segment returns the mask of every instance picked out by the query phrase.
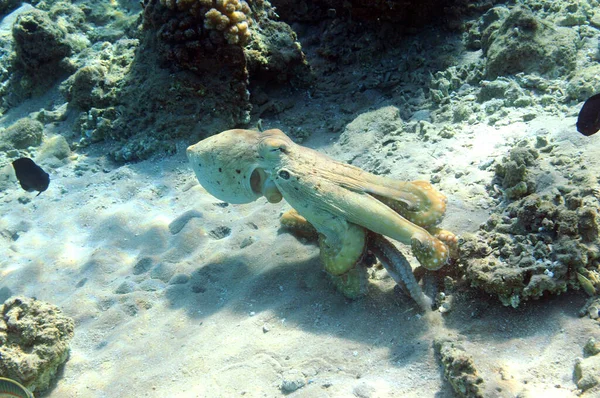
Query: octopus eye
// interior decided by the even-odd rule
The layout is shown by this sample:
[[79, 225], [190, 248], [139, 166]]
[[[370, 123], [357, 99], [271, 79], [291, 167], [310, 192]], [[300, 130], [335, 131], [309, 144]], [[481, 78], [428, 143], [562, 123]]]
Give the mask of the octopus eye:
[[287, 145], [283, 144], [279, 146], [271, 149], [270, 148], [270, 152], [275, 153], [275, 152], [288, 153]]
[[270, 137], [263, 140], [259, 145], [259, 153], [263, 158], [272, 159], [278, 159], [281, 153], [285, 154], [289, 153], [289, 145], [283, 140], [278, 138], [274, 138]]
[[283, 180], [288, 180], [290, 178], [290, 174], [289, 172], [285, 170], [280, 170], [278, 174], [280, 178], [285, 179]]

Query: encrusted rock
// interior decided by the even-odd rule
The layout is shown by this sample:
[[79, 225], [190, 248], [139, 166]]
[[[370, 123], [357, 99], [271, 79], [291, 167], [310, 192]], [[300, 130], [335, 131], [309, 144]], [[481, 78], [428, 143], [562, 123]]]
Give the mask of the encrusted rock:
[[71, 53], [71, 49], [66, 40], [66, 31], [51, 19], [46, 12], [35, 9], [19, 15], [13, 27], [13, 34], [15, 41], [15, 49], [19, 63], [28, 71], [32, 73], [42, 68], [49, 68], [56, 64]]
[[[464, 234], [460, 254], [466, 278], [472, 285], [498, 297], [504, 305], [517, 307], [522, 301], [539, 298], [546, 294], [559, 294], [571, 288], [584, 290], [590, 295], [600, 290], [600, 274], [597, 270], [597, 262], [600, 257], [598, 214], [600, 210], [592, 186], [577, 179], [577, 188], [549, 183], [561, 173], [565, 179], [580, 178], [574, 174], [578, 166], [577, 159], [568, 159], [563, 163], [558, 162], [560, 157], [545, 150], [550, 145], [543, 139], [536, 142], [537, 151], [531, 143], [519, 143], [496, 169], [496, 177], [489, 190], [500, 202], [496, 209], [475, 235]], [[537, 158], [547, 155], [552, 161], [547, 162]]]
[[63, 315], [58, 307], [35, 299], [15, 296], [8, 299], [0, 307], [0, 362], [0, 377], [7, 377], [18, 381], [32, 391], [40, 391], [47, 388], [57, 372], [58, 367], [67, 360], [69, 353], [69, 343], [74, 333], [74, 323], [72, 319]]
[[577, 47], [577, 34], [571, 29], [553, 26], [549, 23], [541, 20], [525, 7], [515, 7], [497, 29], [489, 34], [489, 44], [483, 41], [483, 49], [487, 57], [486, 73], [489, 78], [506, 75], [512, 75], [520, 72], [531, 73], [535, 72], [553, 75], [564, 74], [574, 69], [576, 61]]
[[444, 368], [444, 376], [452, 386], [457, 395], [461, 397], [477, 398], [484, 397], [484, 392], [483, 387], [484, 383], [483, 379], [479, 376], [472, 359], [461, 346], [450, 340], [439, 339], [434, 342], [434, 348]]
[[37, 146], [41, 144], [43, 136], [44, 127], [41, 122], [26, 117], [18, 120], [3, 131], [0, 135], [2, 139], [0, 142], [0, 149], [25, 149], [31, 146]]

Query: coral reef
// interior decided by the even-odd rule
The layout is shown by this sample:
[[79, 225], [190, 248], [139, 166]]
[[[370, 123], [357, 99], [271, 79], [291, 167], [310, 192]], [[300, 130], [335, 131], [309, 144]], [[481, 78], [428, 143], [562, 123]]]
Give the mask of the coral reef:
[[468, 62], [451, 65], [434, 74], [430, 84], [430, 100], [440, 106], [432, 112], [432, 119], [438, 122], [443, 120], [472, 124], [480, 122], [495, 126], [505, 125], [516, 119], [528, 121], [545, 114], [567, 115], [574, 101], [583, 101], [600, 90], [598, 63], [600, 56], [598, 49], [598, 30], [594, 27], [598, 20], [597, 1], [567, 2], [550, 3], [528, 0], [518, 6], [502, 5], [491, 8], [475, 19], [464, 21], [465, 33], [463, 41], [468, 50]]
[[467, 11], [467, 5], [471, 3], [469, 11], [479, 7], [479, 2], [470, 2], [459, 0], [431, 0], [421, 1], [411, 0], [400, 3], [381, 0], [370, 1], [366, 0], [351, 0], [343, 2], [332, 0], [272, 0], [273, 5], [277, 8], [277, 12], [286, 20], [293, 21], [308, 21], [312, 23], [319, 20], [338, 18], [348, 19], [362, 23], [371, 22], [395, 24], [398, 29], [413, 29], [438, 21], [450, 25], [456, 24], [459, 17]]
[[74, 323], [72, 319], [64, 316], [56, 306], [34, 299], [23, 297], [11, 297], [0, 306], [0, 369], [0, 376], [16, 380], [33, 392], [47, 389], [59, 368], [67, 359], [69, 354], [69, 341], [73, 337]]
[[[516, 147], [511, 150], [508, 158], [503, 158], [502, 162], [497, 164], [495, 172], [496, 176], [494, 183], [498, 181], [506, 198], [510, 200], [521, 198], [535, 191], [535, 182], [531, 175], [527, 171], [534, 166], [539, 155], [536, 149], [525, 147]], [[523, 141], [523, 145], [527, 145], [527, 141]]]
[[250, 37], [250, 33], [248, 29], [252, 21], [249, 17], [251, 10], [248, 4], [243, 0], [190, 0], [184, 1], [164, 0], [160, 0], [161, 4], [172, 10], [187, 11], [192, 15], [196, 17], [201, 16], [204, 20], [204, 27], [210, 31], [220, 32], [225, 40], [230, 44], [234, 44], [245, 45]]
[[452, 386], [458, 397], [467, 397], [471, 398], [484, 397], [484, 380], [479, 376], [472, 359], [461, 346], [456, 344], [454, 341], [445, 339], [438, 339], [434, 341], [434, 348], [444, 368], [444, 376]]
[[109, 80], [107, 78], [108, 71], [106, 67], [100, 63], [93, 63], [79, 69], [63, 84], [66, 92], [66, 97], [70, 104], [85, 111], [89, 111], [93, 107], [102, 108], [115, 101], [114, 89], [111, 96], [107, 91], [110, 92], [108, 85]]
[[[140, 36], [139, 52], [118, 62], [105, 58], [86, 63], [63, 87], [73, 105], [86, 112], [79, 119], [78, 128], [82, 136], [81, 145], [104, 139], [116, 140], [110, 152], [117, 161], [125, 161], [143, 159], [157, 152], [172, 153], [175, 149], [174, 139], [206, 136], [223, 129], [248, 123], [251, 108], [250, 86], [272, 83], [283, 84], [309, 76], [309, 69], [295, 34], [287, 24], [273, 20], [275, 13], [268, 2], [258, 1], [254, 2], [214, 0], [172, 1], [150, 0], [143, 3], [143, 30]], [[112, 57], [126, 58], [119, 55], [119, 48], [114, 46], [106, 51]]]
[[[570, 287], [590, 290], [585, 281], [589, 281], [593, 289], [600, 288], [600, 274], [595, 270], [600, 258], [600, 247], [597, 242], [599, 229], [598, 218], [599, 211], [594, 189], [579, 182], [578, 188], [563, 186], [540, 192], [548, 184], [544, 180], [546, 176], [537, 164], [538, 153], [550, 153], [553, 147], [543, 139], [538, 141], [546, 144], [537, 152], [527, 143], [517, 145], [497, 168], [497, 179], [501, 181], [512, 181], [504, 186], [493, 185], [490, 191], [501, 194], [504, 201], [475, 235], [465, 235], [461, 250], [461, 260], [466, 265], [465, 274], [472, 285], [498, 297], [504, 305], [518, 306], [520, 302], [533, 298], [538, 298], [547, 293], [560, 294]], [[571, 173], [567, 166], [564, 172]], [[537, 186], [537, 191], [533, 193], [533, 187]]]

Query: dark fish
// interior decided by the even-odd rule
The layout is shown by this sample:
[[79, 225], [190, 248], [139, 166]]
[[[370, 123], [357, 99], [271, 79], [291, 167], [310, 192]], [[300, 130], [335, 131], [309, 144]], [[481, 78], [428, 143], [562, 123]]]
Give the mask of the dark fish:
[[15, 170], [16, 176], [22, 188], [28, 192], [39, 191], [37, 196], [48, 188], [50, 180], [49, 174], [47, 173], [32, 160], [29, 158], [20, 158], [12, 162], [12, 164]]
[[33, 394], [29, 391], [23, 386], [19, 383], [11, 379], [5, 378], [0, 377], [0, 398], [5, 396], [9, 397], [28, 398], [33, 398]]
[[600, 94], [596, 94], [588, 99], [584, 104], [579, 114], [576, 126], [578, 131], [582, 134], [586, 136], [590, 136], [594, 134], [600, 130]]

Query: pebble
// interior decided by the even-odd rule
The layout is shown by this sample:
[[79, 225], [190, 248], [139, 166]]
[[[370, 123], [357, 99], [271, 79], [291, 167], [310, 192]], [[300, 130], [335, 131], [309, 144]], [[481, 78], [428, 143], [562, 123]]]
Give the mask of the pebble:
[[231, 233], [231, 228], [223, 226], [220, 226], [215, 229], [210, 231], [209, 235], [215, 239], [219, 240], [224, 238], [230, 235]]
[[290, 393], [295, 391], [305, 386], [306, 384], [304, 377], [299, 371], [295, 370], [290, 370], [283, 375], [283, 379], [280, 387], [283, 393]]

